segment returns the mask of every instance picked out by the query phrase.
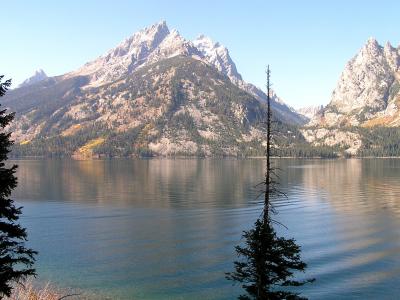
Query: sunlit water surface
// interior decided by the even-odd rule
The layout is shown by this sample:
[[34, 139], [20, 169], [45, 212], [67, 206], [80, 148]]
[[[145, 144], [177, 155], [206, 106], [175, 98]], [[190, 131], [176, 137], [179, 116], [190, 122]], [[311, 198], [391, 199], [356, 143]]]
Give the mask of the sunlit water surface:
[[[225, 279], [223, 274], [232, 270], [235, 257], [234, 246], [241, 242], [242, 231], [250, 228], [260, 213], [260, 201], [256, 199], [258, 192], [254, 186], [262, 180], [264, 169], [264, 160], [156, 160], [75, 161], [71, 160], [19, 160], [19, 185], [13, 195], [19, 205], [24, 205], [22, 223], [28, 228], [30, 245], [40, 253], [36, 265], [40, 281], [82, 291], [96, 299], [234, 299], [242, 290]], [[400, 295], [400, 159], [332, 160], [306, 160], [282, 159], [274, 162], [280, 169], [281, 190], [289, 197], [274, 201], [279, 214], [274, 218], [289, 228], [277, 227], [279, 233], [288, 237], [294, 237], [302, 247], [304, 260], [308, 263], [307, 273], [299, 277], [315, 277], [317, 281], [299, 290], [310, 299], [393, 299]]]

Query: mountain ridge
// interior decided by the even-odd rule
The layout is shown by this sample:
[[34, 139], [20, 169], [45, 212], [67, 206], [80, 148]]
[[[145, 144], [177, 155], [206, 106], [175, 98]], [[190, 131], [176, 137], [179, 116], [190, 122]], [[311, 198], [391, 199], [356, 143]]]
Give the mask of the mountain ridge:
[[[92, 61], [87, 63], [82, 67], [77, 70], [66, 74], [65, 76], [90, 76], [90, 86], [100, 85], [117, 79], [121, 76], [131, 73], [140, 68], [163, 59], [179, 55], [191, 56], [191, 57], [205, 61], [227, 76], [235, 85], [248, 92], [261, 101], [266, 101], [266, 96], [263, 91], [250, 83], [244, 81], [229, 53], [229, 50], [218, 42], [214, 42], [208, 37], [201, 35], [192, 42], [182, 37], [176, 29], [170, 31], [165, 21], [161, 21], [137, 32], [103, 55]], [[272, 90], [272, 105], [287, 121], [297, 125], [304, 124], [306, 120], [293, 109], [287, 105]]]
[[[263, 152], [263, 142], [265, 135], [266, 95], [254, 86], [244, 81], [225, 47], [205, 37], [195, 42], [201, 50], [196, 47], [194, 43], [183, 38], [177, 30], [169, 30], [165, 22], [159, 22], [136, 33], [102, 55], [74, 71], [59, 76], [46, 78], [37, 83], [10, 91], [4, 99], [4, 103], [17, 113], [12, 129], [16, 144], [14, 154], [19, 155], [57, 155], [80, 156], [102, 155], [111, 156], [152, 155], [192, 155], [199, 156], [256, 154]], [[296, 124], [304, 123], [304, 119], [284, 104], [276, 94], [272, 93], [272, 106], [276, 120]], [[283, 134], [293, 133], [294, 129]], [[294, 139], [289, 135], [288, 141]]]
[[[266, 95], [262, 90], [244, 81], [226, 47], [203, 35], [190, 42], [182, 37], [177, 30], [170, 30], [164, 20], [138, 31], [105, 53], [75, 70], [60, 76], [41, 78], [37, 81], [9, 91], [4, 99], [4, 104], [16, 112], [16, 121], [11, 128], [18, 147], [18, 153], [35, 153], [39, 155], [50, 152], [64, 154], [58, 145], [65, 145], [68, 155], [115, 155], [137, 155], [141, 153], [156, 155], [236, 155], [261, 153], [265, 129], [262, 124], [265, 120]], [[399, 82], [400, 47], [395, 48], [388, 42], [384, 47], [371, 37], [355, 56], [347, 63], [333, 92], [331, 102], [324, 107], [310, 107], [297, 111], [286, 105], [272, 90], [271, 95], [271, 105], [280, 127], [279, 138], [287, 148], [287, 153], [295, 153], [294, 144], [300, 147], [299, 153], [310, 153], [307, 142], [330, 156], [332, 148], [350, 155], [361, 153], [377, 153], [372, 150], [376, 146], [370, 139], [373, 134], [359, 128], [378, 126], [397, 127], [400, 123], [400, 86]], [[373, 130], [378, 135], [396, 136], [395, 132]], [[292, 126], [299, 126], [308, 122], [305, 128], [298, 128]]]

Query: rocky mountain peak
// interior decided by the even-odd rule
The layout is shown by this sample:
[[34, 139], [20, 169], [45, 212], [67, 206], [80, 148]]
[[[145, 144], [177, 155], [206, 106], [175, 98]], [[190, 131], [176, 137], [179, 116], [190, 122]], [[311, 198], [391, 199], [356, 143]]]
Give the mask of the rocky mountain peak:
[[144, 42], [148, 44], [148, 46], [153, 46], [153, 47], [160, 43], [170, 32], [170, 31], [165, 21], [161, 21], [161, 22], [154, 24], [139, 31], [135, 33], [130, 37], [127, 40], [132, 42], [136, 44], [140, 42]]
[[198, 36], [193, 42], [199, 50], [206, 52], [207, 51], [214, 48], [215, 44], [212, 40], [212, 39], [202, 34]]
[[[384, 54], [386, 58], [388, 64], [392, 70], [393, 72], [397, 73], [399, 72], [400, 64], [400, 48], [394, 48], [388, 41], [385, 45], [384, 50]], [[395, 74], [397, 75], [397, 78], [399, 78], [399, 74]]]
[[169, 33], [170, 35], [170, 31], [165, 21], [161, 21], [150, 26], [143, 28], [145, 29], [140, 30], [127, 39], [129, 41], [135, 45], [139, 43], [145, 43], [150, 47], [154, 47], [158, 45]]
[[38, 76], [47, 77], [47, 76], [43, 69], [37, 69], [34, 74], [36, 76]]
[[383, 108], [387, 99], [385, 99], [386, 93], [393, 81], [393, 75], [388, 69], [387, 61], [382, 48], [375, 39], [370, 38], [365, 45], [355, 57], [347, 65], [341, 76], [338, 85], [333, 93], [331, 103], [335, 105], [340, 112], [347, 113], [356, 109], [361, 109], [365, 107], [378, 108]]
[[381, 47], [376, 39], [377, 38], [371, 37], [369, 37], [366, 43], [367, 46], [372, 47], [379, 47], [377, 48]]
[[366, 43], [360, 50], [346, 65], [341, 75], [335, 90], [333, 91], [331, 101], [324, 110], [322, 114], [322, 120], [319, 115], [317, 120], [311, 120], [311, 125], [316, 125], [321, 124], [331, 126], [349, 125], [356, 126], [378, 117], [393, 115], [397, 106], [394, 102], [397, 98], [399, 87], [399, 80], [400, 52], [388, 43], [383, 47], [373, 38], [369, 38]]
[[367, 41], [363, 48], [360, 51], [358, 55], [358, 58], [362, 60], [366, 58], [376, 58], [383, 54], [383, 48], [374, 37], [370, 37]]
[[[26, 89], [16, 89], [7, 94], [4, 104], [18, 114], [13, 130], [13, 139], [23, 147], [41, 147], [55, 137], [68, 141], [70, 136], [83, 136], [78, 143], [64, 150], [70, 154], [85, 155], [87, 148], [93, 154], [93, 149], [99, 147], [115, 153], [147, 153], [152, 152], [164, 155], [178, 154], [209, 155], [216, 153], [235, 155], [248, 146], [254, 154], [254, 143], [260, 145], [262, 151], [262, 141], [265, 136], [266, 107], [263, 102], [266, 98], [265, 93], [251, 84], [243, 81], [226, 47], [204, 36], [192, 42], [181, 36], [177, 30], [169, 30], [165, 22], [159, 22], [134, 34], [106, 53], [73, 72], [52, 78]], [[275, 119], [290, 124], [304, 124], [305, 119], [282, 102], [276, 94], [272, 91], [271, 103]]]
[[35, 83], [37, 83], [47, 78], [48, 77], [46, 74], [42, 69], [37, 69], [34, 74], [30, 77], [23, 81], [18, 87], [25, 87]]
[[69, 74], [70, 76], [83, 75], [90, 75], [91, 85], [99, 85], [118, 79], [123, 75], [131, 72], [147, 62], [148, 57], [170, 34], [169, 28], [164, 20], [143, 29], [135, 33], [126, 39], [114, 48], [110, 50], [105, 54], [86, 64], [78, 70]]
[[105, 57], [107, 61], [111, 60], [117, 57], [123, 57], [129, 55], [133, 55], [140, 59], [148, 51], [157, 47], [170, 33], [169, 29], [165, 21], [163, 21], [150, 26], [145, 28], [135, 33], [120, 44], [106, 53]]
[[394, 49], [390, 42], [388, 40], [385, 44], [384, 49], [386, 50], [390, 50]]
[[200, 36], [192, 42], [182, 37], [176, 29], [170, 31], [165, 21], [161, 21], [143, 29], [132, 35], [117, 46], [93, 61], [86, 64], [76, 71], [69, 74], [73, 76], [80, 75], [89, 75], [91, 84], [97, 86], [117, 79], [125, 74], [134, 72], [137, 68], [171, 57], [179, 55], [190, 56], [204, 61], [215, 67], [222, 73], [228, 76], [232, 82], [238, 85], [242, 78], [237, 69], [235, 64], [230, 56], [228, 49], [222, 45], [203, 35]]
[[201, 34], [198, 38], [193, 41], [194, 46], [203, 54], [210, 64], [214, 65], [219, 71], [226, 75], [236, 84], [240, 81], [242, 81], [242, 77], [237, 70], [236, 66], [231, 57], [227, 48], [219, 43], [214, 41], [210, 38]]
[[[103, 55], [92, 61], [75, 71], [64, 75], [65, 79], [80, 76], [84, 76], [89, 79], [88, 86], [99, 86], [116, 81], [128, 75], [132, 75], [140, 69], [149, 65], [160, 62], [163, 60], [178, 56], [184, 56], [200, 60], [209, 65], [215, 68], [221, 73], [227, 76], [233, 84], [245, 91], [256, 97], [256, 100], [265, 101], [266, 97], [264, 93], [259, 89], [251, 84], [247, 83], [243, 80], [234, 63], [227, 48], [219, 43], [215, 42], [210, 38], [202, 35], [193, 41], [190, 41], [181, 36], [178, 31], [174, 29], [170, 31], [165, 21], [161, 21], [137, 32]], [[273, 97], [273, 101], [277, 104], [276, 109], [280, 111], [281, 115], [295, 123], [303, 123], [303, 117], [299, 115], [292, 109], [288, 107], [277, 97]]]
[[196, 48], [192, 42], [187, 40], [181, 36], [178, 30], [173, 29], [154, 50], [146, 59], [146, 63], [143, 65], [146, 65], [168, 58], [180, 55], [194, 57], [198, 59], [202, 59], [203, 57], [201, 52]]

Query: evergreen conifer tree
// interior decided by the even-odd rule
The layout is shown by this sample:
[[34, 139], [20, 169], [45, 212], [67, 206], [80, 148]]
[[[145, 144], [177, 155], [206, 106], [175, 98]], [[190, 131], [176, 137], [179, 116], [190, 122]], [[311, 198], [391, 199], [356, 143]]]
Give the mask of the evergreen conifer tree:
[[271, 148], [272, 144], [271, 119], [272, 116], [270, 102], [270, 71], [268, 65], [267, 74], [267, 102], [268, 108], [267, 123], [267, 132], [266, 167], [265, 178], [263, 182], [265, 186], [264, 195], [264, 204], [263, 211], [260, 218], [256, 221], [253, 228], [244, 232], [243, 237], [245, 241], [244, 246], [236, 246], [236, 252], [240, 260], [234, 262], [235, 271], [227, 274], [227, 279], [240, 283], [247, 294], [239, 295], [239, 299], [273, 300], [278, 299], [304, 299], [298, 293], [292, 292], [287, 288], [290, 286], [300, 286], [313, 280], [298, 281], [293, 278], [294, 272], [299, 271], [304, 272], [307, 264], [302, 261], [300, 256], [301, 248], [296, 244], [294, 239], [287, 239], [283, 237], [278, 237], [272, 225], [273, 221], [269, 215], [272, 210], [271, 203], [271, 198], [282, 195], [276, 187], [275, 172], [271, 165]]
[[[28, 276], [36, 274], [33, 268], [34, 258], [36, 252], [26, 247], [25, 244], [27, 237], [26, 229], [17, 223], [21, 212], [21, 207], [16, 207], [14, 201], [9, 198], [13, 189], [17, 186], [17, 179], [15, 173], [17, 168], [16, 164], [8, 168], [5, 163], [8, 158], [8, 153], [13, 142], [10, 140], [11, 133], [6, 132], [6, 128], [14, 118], [14, 114], [6, 112], [6, 109], [0, 109], [0, 125], [1, 129], [0, 134], [0, 299], [5, 296], [10, 296], [13, 284], [20, 283]], [[11, 84], [11, 80], [2, 81], [4, 76], [0, 76], [0, 97], [4, 95]]]

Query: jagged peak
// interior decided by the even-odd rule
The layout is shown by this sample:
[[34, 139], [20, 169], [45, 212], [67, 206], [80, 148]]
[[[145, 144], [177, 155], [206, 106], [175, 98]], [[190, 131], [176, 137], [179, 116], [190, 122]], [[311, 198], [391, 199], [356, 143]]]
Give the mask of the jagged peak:
[[130, 48], [131, 44], [135, 44], [147, 42], [154, 46], [154, 44], [159, 44], [166, 36], [170, 34], [170, 32], [166, 22], [161, 20], [160, 22], [156, 23], [144, 28], [134, 33], [123, 41], [118, 45], [114, 48], [109, 51], [109, 53], [113, 52], [119, 48]]
[[47, 76], [43, 69], [40, 68], [34, 71], [36, 72], [33, 74], [37, 75], [41, 74], [42, 75], [46, 75]]
[[185, 40], [184, 38], [177, 29], [172, 29], [167, 36], [170, 39]]
[[[69, 73], [73, 75], [78, 74], [85, 75], [97, 72], [99, 73], [91, 79], [100, 83], [105, 79], [117, 77], [127, 70], [132, 63], [134, 64], [143, 59], [160, 44], [170, 33], [167, 23], [163, 20], [158, 22], [142, 29], [136, 32], [106, 53], [94, 60], [85, 64], [83, 67], [76, 71]], [[106, 66], [106, 71], [100, 70]], [[113, 72], [116, 76], [113, 76]]]
[[374, 37], [369, 37], [364, 47], [365, 48], [370, 50], [374, 50], [382, 48], [378, 42]]
[[394, 47], [392, 45], [388, 40], [385, 44], [384, 49], [385, 55], [388, 57], [392, 56], [394, 52], [395, 53], [398, 52], [400, 48], [397, 49]]
[[397, 83], [398, 72], [400, 65], [400, 54], [392, 46], [388, 41], [383, 48], [375, 38], [369, 38], [361, 49], [346, 65], [332, 94], [331, 100], [324, 112], [327, 112], [320, 121], [327, 126], [336, 126], [343, 124], [357, 126], [368, 120], [378, 116], [382, 116], [390, 111], [392, 106], [389, 105], [396, 93], [394, 89]]
[[370, 37], [352, 60], [348, 62], [347, 66], [349, 66], [354, 62], [357, 64], [363, 64], [368, 63], [372, 60], [371, 59], [375, 60], [380, 58], [383, 53], [383, 48], [374, 37]]
[[40, 69], [35, 70], [34, 74], [22, 82], [18, 87], [21, 87], [30, 85], [36, 83], [45, 79], [48, 77], [46, 73], [42, 69], [38, 68]]
[[196, 45], [209, 48], [214, 48], [215, 44], [211, 38], [202, 34], [200, 35], [192, 42]]
[[[199, 59], [208, 64], [214, 67], [229, 78], [234, 84], [255, 96], [259, 99], [264, 99], [259, 89], [243, 81], [242, 77], [238, 71], [234, 62], [230, 56], [228, 49], [220, 43], [213, 41], [209, 36], [201, 35], [193, 41], [187, 40], [180, 35], [179, 31], [175, 29], [169, 30], [166, 22], [162, 20], [135, 33], [105, 54], [86, 64], [76, 71], [71, 72], [66, 76], [71, 76], [82, 75], [89, 76], [90, 86], [98, 86], [117, 79], [142, 67], [156, 62], [160, 60], [179, 55], [189, 56], [195, 59]], [[282, 104], [278, 98], [276, 96], [276, 102]]]
[[214, 42], [210, 37], [203, 35], [205, 34], [200, 34], [194, 41], [193, 39], [193, 44], [200, 50], [205, 51], [209, 51], [217, 49], [220, 51], [223, 50], [221, 51], [229, 52], [227, 48], [218, 42]]
[[164, 31], [168, 31], [169, 33], [169, 29], [167, 24], [165, 20], [162, 20], [160, 21], [142, 29], [137, 32], [139, 34], [144, 33], [157, 32]]
[[393, 49], [393, 46], [392, 45], [388, 40], [385, 44], [385, 48], [392, 49]]
[[214, 42], [210, 37], [204, 35], [200, 35], [199, 37], [194, 40], [192, 42], [194, 46], [202, 52], [204, 56], [212, 57], [216, 55], [224, 59], [230, 60], [230, 64], [234, 65], [234, 63], [230, 57], [229, 50], [224, 46], [218, 42]]
[[167, 25], [166, 21], [161, 21], [159, 22], [144, 28], [135, 33], [130, 37], [127, 40], [131, 42], [151, 42], [152, 45], [159, 44], [166, 36], [170, 34], [170, 31]]
[[157, 23], [153, 24], [153, 26], [166, 27], [168, 27], [166, 21], [167, 20], [161, 20]]
[[231, 58], [228, 49], [224, 46], [217, 42], [214, 42], [210, 37], [203, 35], [199, 35], [193, 42], [194, 46], [207, 58], [208, 62], [215, 66], [217, 69], [229, 77], [233, 82], [237, 82], [242, 80], [241, 76], [238, 72], [235, 64]]
[[378, 44], [378, 43], [375, 37], [372, 36], [367, 39], [367, 44]]
[[[169, 50], [181, 50], [180, 54], [186, 53], [187, 55], [194, 54], [200, 54], [199, 50], [194, 46], [192, 42], [184, 38], [177, 29], [172, 29], [169, 33], [163, 40], [160, 44], [159, 47], [162, 49], [169, 48]], [[194, 52], [196, 53], [191, 53]]]

